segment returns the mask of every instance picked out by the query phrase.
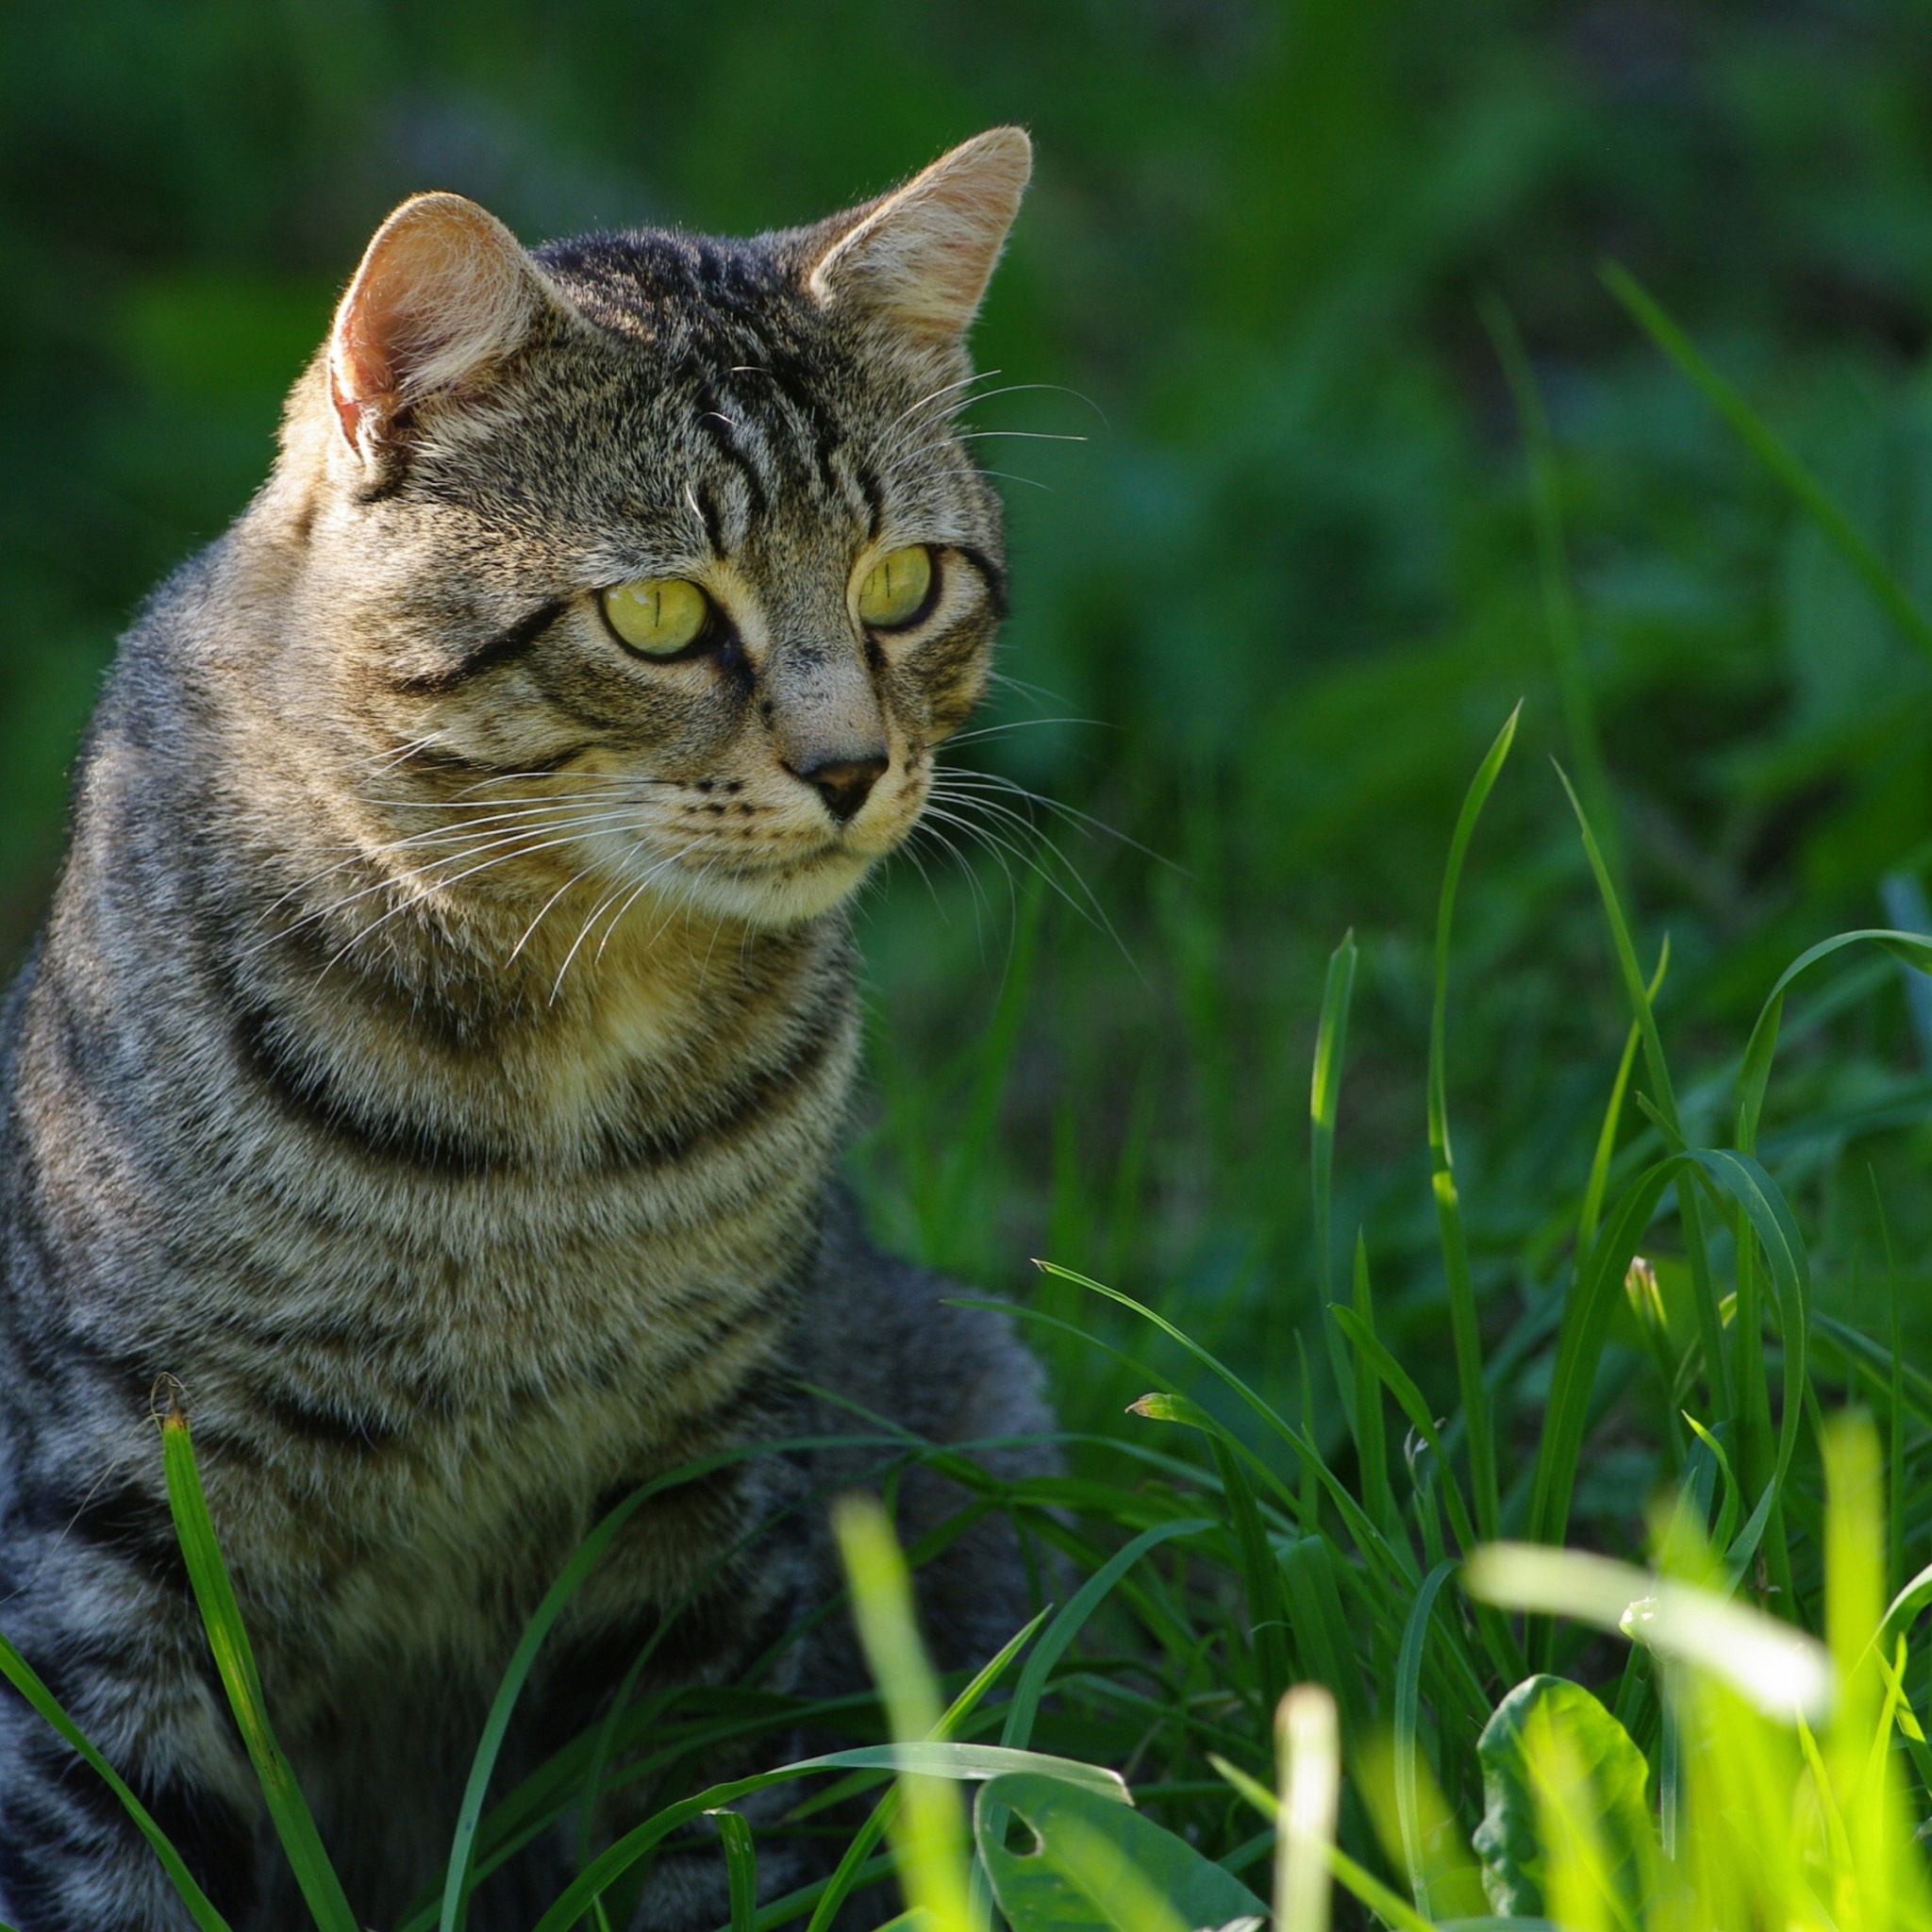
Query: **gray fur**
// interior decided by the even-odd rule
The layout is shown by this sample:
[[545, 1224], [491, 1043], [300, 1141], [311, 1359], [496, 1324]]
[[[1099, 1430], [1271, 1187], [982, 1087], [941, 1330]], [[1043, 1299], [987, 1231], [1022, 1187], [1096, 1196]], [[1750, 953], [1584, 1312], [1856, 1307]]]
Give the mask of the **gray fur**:
[[[531, 1607], [599, 1512], [639, 1482], [719, 1447], [862, 1424], [807, 1383], [943, 1441], [1043, 1430], [1038, 1373], [999, 1320], [939, 1306], [943, 1283], [872, 1252], [831, 1183], [858, 1045], [846, 896], [917, 820], [937, 744], [978, 696], [1002, 597], [998, 505], [949, 425], [967, 367], [958, 340], [1024, 179], [1024, 138], [1004, 130], [939, 163], [895, 201], [744, 244], [651, 233], [557, 243], [527, 258], [467, 203], [409, 204], [455, 263], [455, 323], [391, 299], [377, 239], [330, 343], [293, 391], [275, 474], [232, 530], [163, 586], [124, 642], [79, 764], [72, 848], [45, 930], [7, 1002], [0, 1048], [0, 1625], [148, 1803], [240, 1928], [301, 1922], [202, 1639], [166, 1512], [149, 1391], [178, 1378], [275, 1716], [364, 1924], [390, 1920], [438, 1864], [487, 1699]], [[648, 1505], [584, 1590], [545, 1650], [504, 1766], [510, 1778], [585, 1724], [662, 1611], [701, 1589], [649, 1682], [727, 1682], [833, 1586], [819, 1491], [871, 1466], [859, 1452], [752, 1459]], [[26, 1932], [186, 1925], [160, 1869], [92, 1775], [15, 1699], [0, 1697], [0, 1918]], [[947, 1664], [983, 1657], [1024, 1614], [1012, 1536], [982, 1524], [925, 1580], [929, 1635]], [[641, 661], [603, 628], [595, 593], [613, 581], [672, 574], [706, 581], [731, 627], [691, 661]], [[851, 613], [855, 570], [912, 541], [935, 547], [942, 590], [928, 620], [904, 635], [870, 637]], [[641, 1924], [713, 1924], [724, 1915], [715, 1861], [683, 1854], [660, 1867]], [[569, 1868], [546, 1843], [477, 1898], [478, 1924], [525, 1923]], [[891, 763], [849, 824], [795, 774], [877, 741]], [[791, 1655], [793, 1688], [817, 1692], [858, 1681], [849, 1633], [832, 1622]], [[915, 1532], [960, 1499], [917, 1478], [904, 1498]]]

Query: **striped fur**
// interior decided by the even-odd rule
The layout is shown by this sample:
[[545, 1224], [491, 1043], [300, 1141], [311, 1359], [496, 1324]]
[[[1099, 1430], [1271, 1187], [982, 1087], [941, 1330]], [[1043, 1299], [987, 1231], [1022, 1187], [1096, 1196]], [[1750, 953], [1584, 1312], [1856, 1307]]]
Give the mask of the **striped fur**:
[[[959, 341], [1024, 180], [1024, 139], [1007, 129], [956, 152], [902, 194], [818, 226], [736, 244], [662, 233], [591, 238], [523, 256], [486, 215], [447, 196], [406, 208], [409, 248], [431, 236], [440, 279], [378, 239], [326, 349], [293, 391], [275, 475], [232, 530], [161, 589], [124, 643], [80, 761], [71, 852], [45, 930], [7, 1002], [0, 1053], [0, 1624], [145, 1799], [238, 1928], [298, 1919], [194, 1615], [168, 1521], [148, 1404], [158, 1375], [181, 1383], [272, 1706], [363, 1924], [383, 1924], [435, 1870], [487, 1697], [530, 1609], [596, 1515], [640, 1481], [718, 1448], [856, 1425], [808, 1383], [945, 1440], [1042, 1428], [1037, 1374], [1001, 1324], [939, 1305], [941, 1284], [867, 1249], [830, 1182], [858, 1049], [847, 895], [918, 819], [936, 745], [977, 698], [1004, 595], [997, 503], [949, 426], [966, 367]], [[690, 1595], [645, 1683], [731, 1681], [829, 1587], [819, 1490], [864, 1473], [858, 1452], [756, 1457], [661, 1497], [636, 1518], [547, 1647], [506, 1770], [526, 1768], [591, 1718], [648, 1634]], [[0, 1918], [26, 1932], [186, 1924], [158, 1865], [97, 1782], [17, 1701], [0, 1701]], [[662, 574], [705, 581], [729, 621], [715, 648], [687, 663], [640, 661], [601, 626], [601, 586]], [[977, 1530], [932, 1575], [934, 1640], [961, 1661], [1010, 1629], [1024, 1595], [1010, 1541]], [[941, 588], [928, 618], [904, 636], [870, 637], [851, 615], [855, 573], [908, 542], [933, 546]], [[870, 729], [890, 765], [848, 824], [793, 773]], [[709, 1861], [665, 1860], [641, 1924], [716, 1923], [723, 1896]], [[479, 1896], [476, 1924], [519, 1924], [566, 1868], [546, 1840]], [[855, 1680], [849, 1641], [831, 1625], [791, 1653], [790, 1682], [822, 1691]], [[903, 306], [924, 251], [938, 247], [949, 329]], [[912, 1486], [916, 1523], [952, 1507], [938, 1485]]]

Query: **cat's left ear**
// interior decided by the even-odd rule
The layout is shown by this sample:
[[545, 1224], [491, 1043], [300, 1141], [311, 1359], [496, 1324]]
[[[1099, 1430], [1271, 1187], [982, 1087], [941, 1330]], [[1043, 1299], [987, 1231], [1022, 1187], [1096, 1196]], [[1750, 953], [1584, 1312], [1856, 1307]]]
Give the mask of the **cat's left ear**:
[[952, 150], [900, 189], [861, 212], [858, 220], [839, 232], [810, 269], [806, 287], [828, 308], [867, 310], [915, 337], [941, 344], [956, 343], [974, 316], [1031, 175], [1031, 142], [1023, 128], [1009, 125], [989, 130]]
[[335, 316], [326, 360], [332, 404], [348, 442], [370, 461], [402, 430], [412, 408], [434, 396], [472, 387], [525, 341], [544, 308], [562, 307], [509, 230], [478, 205], [458, 194], [440, 192], [414, 196], [392, 212], [373, 238]]

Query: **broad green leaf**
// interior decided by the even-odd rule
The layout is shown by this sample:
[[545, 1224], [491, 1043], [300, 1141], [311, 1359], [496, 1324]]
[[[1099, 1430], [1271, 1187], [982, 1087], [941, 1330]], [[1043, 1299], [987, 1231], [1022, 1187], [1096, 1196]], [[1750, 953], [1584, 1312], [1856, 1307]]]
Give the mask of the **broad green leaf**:
[[1604, 1847], [1610, 1881], [1634, 1916], [1640, 1911], [1658, 1852], [1644, 1793], [1648, 1769], [1642, 1755], [1603, 1705], [1579, 1686], [1561, 1678], [1539, 1674], [1515, 1687], [1500, 1704], [1477, 1743], [1487, 1807], [1474, 1840], [1492, 1908], [1505, 1917], [1538, 1916], [1545, 1909], [1546, 1855], [1540, 1829], [1533, 1754], [1528, 1748], [1535, 1724], [1545, 1724], [1562, 1736], [1582, 1769], [1595, 1807], [1594, 1835]]
[[[1141, 1814], [1055, 1778], [1020, 1774], [992, 1780], [980, 1792], [974, 1812], [977, 1847], [1001, 1911], [1017, 1932], [1158, 1932], [1149, 1910], [1164, 1908], [1172, 1928], [1221, 1927], [1237, 1919], [1265, 1917], [1268, 1908], [1231, 1874]], [[1037, 1840], [1031, 1853], [1008, 1849], [1003, 1820], [1016, 1817]]]

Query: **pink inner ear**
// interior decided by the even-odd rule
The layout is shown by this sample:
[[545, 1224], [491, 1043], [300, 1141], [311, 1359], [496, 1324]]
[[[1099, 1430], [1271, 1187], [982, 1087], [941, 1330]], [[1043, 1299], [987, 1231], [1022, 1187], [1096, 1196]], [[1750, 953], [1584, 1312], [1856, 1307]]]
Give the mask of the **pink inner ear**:
[[371, 398], [393, 394], [394, 384], [390, 360], [380, 344], [363, 341], [358, 327], [359, 314], [344, 318], [347, 325], [340, 328], [330, 358], [330, 382], [332, 401], [345, 435], [355, 443], [363, 413]]
[[508, 229], [477, 206], [453, 194], [432, 194], [407, 203], [391, 216], [373, 241], [336, 317], [329, 355], [330, 398], [352, 444], [393, 417], [400, 404], [437, 390], [458, 387], [483, 366], [510, 353], [525, 337], [545, 294], [538, 275]]

